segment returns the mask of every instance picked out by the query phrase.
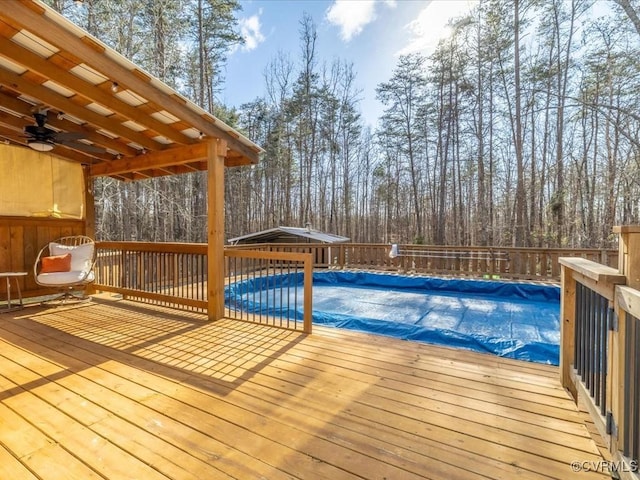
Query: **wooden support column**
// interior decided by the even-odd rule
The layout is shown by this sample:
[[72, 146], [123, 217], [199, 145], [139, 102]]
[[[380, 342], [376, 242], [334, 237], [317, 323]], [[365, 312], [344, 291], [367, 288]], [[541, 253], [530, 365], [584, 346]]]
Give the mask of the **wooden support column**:
[[207, 242], [208, 274], [207, 278], [208, 286], [208, 320], [218, 320], [224, 318], [224, 242], [225, 238], [224, 225], [224, 163], [227, 152], [227, 141], [214, 139], [208, 142], [207, 167], [208, 237]]
[[[84, 192], [84, 235], [85, 235], [95, 240], [95, 227], [96, 223], [95, 218], [95, 200], [93, 192], [93, 184], [94, 180], [90, 175], [90, 167], [86, 166], [83, 166]], [[89, 295], [97, 293], [93, 283], [86, 287], [85, 293]]]
[[90, 169], [87, 165], [83, 167], [84, 187], [85, 191], [84, 192], [84, 218], [85, 222], [84, 231], [84, 235], [95, 239], [95, 201], [93, 193], [93, 179], [90, 175]]

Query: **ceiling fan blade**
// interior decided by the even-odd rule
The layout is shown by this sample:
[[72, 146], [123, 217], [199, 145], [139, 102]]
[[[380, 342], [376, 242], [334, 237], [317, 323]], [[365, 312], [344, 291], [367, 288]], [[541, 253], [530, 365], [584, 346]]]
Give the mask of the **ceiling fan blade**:
[[24, 129], [25, 133], [34, 136], [42, 136], [40, 137], [50, 136], [56, 134], [56, 132], [48, 127], [33, 125], [27, 125]]
[[86, 138], [86, 135], [82, 132], [60, 132], [55, 135], [55, 140], [59, 143], [63, 143], [71, 141], [75, 141], [77, 140]]
[[83, 151], [89, 153], [94, 153], [99, 154], [106, 153], [106, 149], [83, 143], [82, 142], [68, 141], [63, 142], [57, 141], [60, 145], [66, 146], [70, 148]]

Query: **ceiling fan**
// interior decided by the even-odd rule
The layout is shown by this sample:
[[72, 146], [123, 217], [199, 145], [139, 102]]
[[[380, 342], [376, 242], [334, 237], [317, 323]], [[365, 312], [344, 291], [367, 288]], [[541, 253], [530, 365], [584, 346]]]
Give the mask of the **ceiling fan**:
[[90, 153], [105, 153], [105, 149], [77, 141], [86, 137], [83, 132], [59, 132], [46, 126], [47, 120], [47, 110], [38, 110], [33, 113], [36, 125], [29, 125], [24, 128], [24, 133], [26, 134], [28, 146], [36, 151], [43, 152], [51, 151], [55, 145], [60, 145], [67, 146], [74, 149]]

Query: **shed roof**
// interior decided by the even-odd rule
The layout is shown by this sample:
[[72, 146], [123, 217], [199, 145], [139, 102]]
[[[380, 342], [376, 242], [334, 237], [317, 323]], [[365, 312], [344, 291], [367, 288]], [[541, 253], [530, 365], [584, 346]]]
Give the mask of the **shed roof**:
[[34, 113], [45, 112], [47, 127], [72, 138], [77, 131], [78, 141], [54, 143], [52, 154], [90, 166], [90, 176], [106, 175], [125, 180], [131, 180], [207, 169], [207, 144], [213, 139], [225, 141], [227, 145], [226, 166], [232, 166], [257, 163], [261, 148], [214, 116], [196, 105], [38, 0], [2, 0], [0, 11], [0, 139], [15, 145], [27, 146], [24, 129], [35, 124]]
[[250, 243], [260, 243], [273, 242], [278, 240], [283, 241], [294, 239], [306, 239], [313, 242], [330, 243], [341, 243], [349, 241], [349, 238], [329, 233], [322, 232], [308, 228], [281, 226], [229, 239], [229, 244]]

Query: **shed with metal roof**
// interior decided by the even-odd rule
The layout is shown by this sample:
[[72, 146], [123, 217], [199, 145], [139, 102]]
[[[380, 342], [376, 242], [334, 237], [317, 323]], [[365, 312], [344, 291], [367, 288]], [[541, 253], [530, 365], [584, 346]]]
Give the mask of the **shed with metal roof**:
[[279, 226], [277, 227], [229, 239], [229, 244], [234, 245], [264, 243], [341, 243], [348, 242], [350, 238], [330, 233], [323, 232], [307, 227], [295, 227]]

